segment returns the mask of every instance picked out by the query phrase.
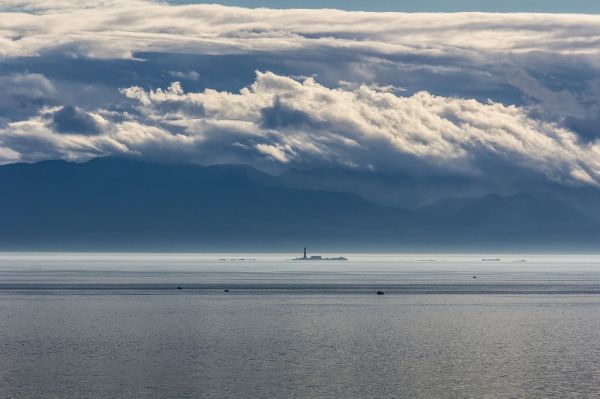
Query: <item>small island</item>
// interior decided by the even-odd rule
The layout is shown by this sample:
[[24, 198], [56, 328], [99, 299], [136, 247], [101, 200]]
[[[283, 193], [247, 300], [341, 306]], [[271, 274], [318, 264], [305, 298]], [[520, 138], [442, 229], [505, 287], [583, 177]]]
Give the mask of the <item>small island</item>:
[[307, 255], [307, 249], [308, 248], [304, 247], [304, 252], [303, 257], [292, 259], [295, 261], [348, 261], [348, 259], [344, 257], [338, 257], [328, 258], [317, 255], [313, 255], [309, 257]]

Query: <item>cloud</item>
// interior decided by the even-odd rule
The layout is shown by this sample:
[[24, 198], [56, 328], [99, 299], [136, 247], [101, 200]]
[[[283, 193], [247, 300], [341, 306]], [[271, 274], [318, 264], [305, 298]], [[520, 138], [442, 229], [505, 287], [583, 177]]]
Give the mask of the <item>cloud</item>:
[[[482, 173], [481, 165], [492, 159], [539, 171], [557, 180], [600, 181], [600, 142], [582, 143], [574, 133], [554, 124], [533, 119], [522, 109], [492, 102], [482, 103], [475, 100], [437, 96], [422, 91], [411, 96], [401, 96], [366, 85], [351, 89], [326, 87], [309, 78], [301, 82], [271, 73], [259, 73], [254, 83], [237, 94], [208, 90], [197, 93], [187, 93], [176, 83], [166, 90], [146, 91], [136, 88], [124, 89], [124, 94], [139, 101], [140, 108], [154, 120], [161, 120], [163, 103], [168, 103], [172, 112], [162, 117], [170, 123], [185, 127], [187, 134], [202, 137], [203, 142], [210, 142], [215, 134], [221, 137], [232, 132], [237, 143], [250, 150], [254, 148], [278, 162], [289, 163], [356, 165], [363, 168], [396, 169], [405, 168], [406, 159], [424, 161], [433, 168], [452, 169], [459, 173]], [[190, 104], [203, 111], [198, 113], [190, 112]], [[243, 134], [235, 126], [243, 126], [247, 133]], [[216, 126], [221, 127], [217, 133], [211, 130]], [[231, 123], [228, 129], [222, 129], [226, 123]]]
[[[370, 13], [333, 10], [287, 10], [249, 9], [202, 4], [180, 6], [138, 0], [77, 2], [73, 0], [51, 1], [10, 0], [0, 6], [3, 29], [0, 35], [0, 57], [11, 63], [23, 63], [23, 68], [43, 69], [45, 61], [53, 60], [41, 74], [69, 80], [84, 79], [87, 85], [92, 78], [111, 86], [118, 80], [120, 87], [133, 84], [145, 87], [160, 87], [167, 82], [158, 80], [157, 76], [225, 88], [232, 90], [249, 83], [255, 69], [272, 70], [285, 75], [318, 75], [320, 81], [330, 85], [342, 81], [352, 85], [365, 83], [402, 89], [412, 93], [424, 90], [441, 95], [471, 97], [481, 101], [490, 98], [506, 104], [524, 103], [541, 112], [539, 117], [563, 123], [590, 138], [600, 136], [595, 126], [599, 107], [597, 97], [583, 93], [585, 87], [593, 86], [600, 70], [600, 15], [465, 13], [444, 14], [410, 13]], [[570, 104], [582, 110], [546, 108], [553, 97], [558, 104], [564, 96], [572, 96]], [[129, 61], [133, 64], [117, 64], [115, 60]]]
[[62, 133], [96, 134], [100, 132], [100, 128], [99, 121], [95, 117], [81, 109], [70, 105], [67, 105], [52, 113], [52, 121], [55, 131]]
[[427, 55], [452, 54], [477, 58], [477, 52], [514, 52], [547, 51], [564, 54], [598, 54], [599, 15], [499, 14], [471, 13], [443, 14], [370, 13], [333, 10], [294, 10], [248, 9], [202, 4], [176, 6], [136, 0], [86, 2], [85, 7], [75, 0], [58, 2], [40, 1], [8, 1], [0, 10], [30, 10], [36, 13], [12, 12], [4, 17], [4, 40], [0, 46], [0, 54], [7, 56], [38, 54], [51, 48], [62, 48], [72, 54], [103, 58], [110, 57], [133, 57], [134, 53], [142, 51], [185, 52], [218, 52], [297, 49], [325, 45], [338, 48], [376, 51], [380, 53], [406, 53]]
[[147, 90], [137, 87], [123, 88], [122, 95], [137, 102], [138, 116], [106, 127], [99, 135], [68, 135], [51, 133], [53, 123], [42, 126], [42, 120], [10, 124], [0, 131], [0, 142], [4, 148], [22, 154], [33, 152], [49, 157], [88, 158], [91, 154], [134, 153], [151, 158], [185, 160], [201, 163], [239, 162], [264, 167], [334, 165], [388, 171], [427, 169], [428, 173], [449, 173], [475, 175], [498, 173], [485, 167], [491, 163], [541, 172], [553, 180], [600, 184], [600, 142], [583, 143], [574, 133], [555, 124], [533, 119], [519, 107], [459, 98], [443, 97], [424, 92], [403, 96], [367, 85], [354, 88], [328, 88], [311, 78], [301, 81], [269, 72], [257, 72], [255, 83], [235, 93], [207, 89], [201, 92], [187, 92], [176, 81], [166, 89]]
[[179, 79], [186, 80], [195, 81], [199, 80], [200, 76], [201, 75], [197, 72], [192, 70], [193, 71], [169, 71], [168, 74], [172, 77]]
[[[493, 177], [505, 173], [536, 171], [558, 181], [598, 183], [600, 124], [600, 15], [489, 14], [481, 13], [433, 14], [367, 13], [329, 10], [287, 10], [249, 9], [202, 4], [181, 6], [137, 0], [76, 2], [71, 0], [49, 1], [8, 0], [0, 5], [3, 26], [0, 36], [0, 85], [5, 93], [0, 99], [0, 163], [57, 158], [82, 160], [114, 153], [129, 153], [152, 158], [203, 163], [247, 163], [274, 171], [294, 166], [338, 165], [395, 172], [477, 174]], [[274, 72], [253, 74], [256, 69]]]
[[268, 129], [275, 129], [291, 127], [298, 127], [319, 128], [320, 123], [312, 118], [311, 115], [301, 110], [295, 109], [283, 101], [279, 97], [275, 97], [271, 106], [266, 107], [261, 110], [261, 126]]
[[109, 135], [101, 135], [91, 136], [56, 133], [44, 118], [38, 117], [26, 121], [12, 122], [0, 130], [0, 164], [10, 163], [18, 161], [25, 162], [34, 162], [51, 159], [62, 159], [78, 161], [88, 160], [94, 157], [128, 151], [124, 145]]
[[2, 88], [0, 96], [0, 115], [10, 120], [14, 120], [27, 117], [37, 113], [42, 107], [56, 103], [57, 93], [53, 83], [44, 76], [36, 73], [12, 73], [0, 77], [0, 87]]

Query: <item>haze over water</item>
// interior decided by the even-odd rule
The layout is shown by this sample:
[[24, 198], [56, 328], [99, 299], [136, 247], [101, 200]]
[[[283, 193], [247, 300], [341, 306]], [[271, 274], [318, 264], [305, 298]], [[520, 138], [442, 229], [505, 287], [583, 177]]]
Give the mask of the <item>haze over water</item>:
[[92, 254], [0, 253], [0, 397], [428, 397], [578, 397], [595, 397], [600, 381], [600, 343], [597, 338], [600, 327], [600, 256], [468, 255], [413, 254], [403, 255], [331, 254], [349, 256], [350, 262], [294, 262], [292, 254]]

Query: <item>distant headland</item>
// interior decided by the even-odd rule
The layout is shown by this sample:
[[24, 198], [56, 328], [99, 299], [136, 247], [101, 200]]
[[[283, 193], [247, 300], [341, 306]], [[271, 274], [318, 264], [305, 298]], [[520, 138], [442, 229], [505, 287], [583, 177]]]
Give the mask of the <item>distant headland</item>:
[[299, 261], [348, 261], [348, 259], [344, 257], [338, 257], [328, 258], [317, 255], [313, 255], [309, 257], [307, 255], [307, 249], [308, 248], [304, 247], [304, 252], [303, 257], [295, 258], [292, 260]]

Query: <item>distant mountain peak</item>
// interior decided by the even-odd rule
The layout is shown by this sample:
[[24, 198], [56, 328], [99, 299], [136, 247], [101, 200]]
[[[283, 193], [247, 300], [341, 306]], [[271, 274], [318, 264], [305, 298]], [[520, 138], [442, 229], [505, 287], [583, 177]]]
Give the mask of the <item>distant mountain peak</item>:
[[[288, 180], [284, 175], [272, 176], [245, 165], [217, 165], [207, 166], [179, 163], [160, 163], [125, 157], [105, 157], [82, 163], [56, 161], [0, 166], [0, 249], [152, 249], [203, 250], [238, 249], [272, 250], [297, 247], [299, 242], [348, 249], [414, 250], [418, 249], [502, 247], [535, 248], [564, 246], [591, 249], [600, 242], [599, 192], [587, 189], [567, 188], [523, 191], [508, 194], [492, 192], [465, 183], [468, 189], [451, 191], [455, 183], [399, 179], [341, 171], [342, 178], [331, 179], [337, 172], [305, 171]], [[376, 196], [405, 196], [404, 201], [434, 199], [424, 206], [415, 206], [410, 210], [378, 203], [368, 196], [370, 190], [379, 190]], [[477, 191], [485, 192], [481, 195], [467, 195]]]

